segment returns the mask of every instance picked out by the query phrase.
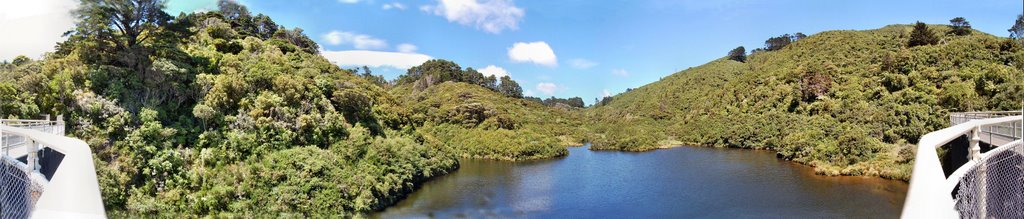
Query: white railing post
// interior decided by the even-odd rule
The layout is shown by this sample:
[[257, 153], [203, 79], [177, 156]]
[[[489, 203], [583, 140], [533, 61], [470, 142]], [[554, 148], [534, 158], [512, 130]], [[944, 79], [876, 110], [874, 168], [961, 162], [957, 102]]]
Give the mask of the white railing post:
[[981, 125], [980, 125], [972, 130], [972, 136], [970, 140], [970, 152], [969, 159], [976, 162], [978, 165], [978, 171], [977, 180], [979, 180], [978, 199], [979, 214], [980, 218], [986, 218], [986, 200], [986, 194], [987, 172], [986, 164], [982, 159], [980, 144], [981, 138], [979, 134], [981, 131]]
[[981, 129], [980, 125], [971, 130], [971, 134], [970, 141], [968, 159], [975, 161], [979, 160], [981, 157], [980, 141], [982, 140], [980, 136]]
[[37, 170], [38, 166], [37, 159], [37, 146], [35, 140], [30, 138], [25, 138], [26, 147], [27, 153], [27, 157], [26, 162], [28, 169], [26, 172], [30, 175]]
[[54, 126], [58, 130], [54, 133], [60, 135], [65, 135], [65, 123], [63, 119], [63, 115], [62, 114], [57, 116], [57, 119]]

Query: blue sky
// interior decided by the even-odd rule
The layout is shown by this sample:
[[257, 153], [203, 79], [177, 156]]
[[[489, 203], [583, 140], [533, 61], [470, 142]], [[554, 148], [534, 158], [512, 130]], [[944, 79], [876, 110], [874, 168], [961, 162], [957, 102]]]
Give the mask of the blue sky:
[[[430, 58], [440, 58], [454, 61], [465, 67], [484, 69], [490, 74], [508, 73], [521, 84], [528, 95], [565, 97], [580, 96], [590, 104], [595, 98], [643, 85], [680, 70], [699, 65], [723, 56], [729, 50], [741, 45], [751, 49], [762, 46], [765, 39], [787, 33], [802, 32], [808, 35], [826, 30], [847, 29], [874, 29], [890, 24], [906, 24], [919, 20], [927, 23], [946, 24], [952, 17], [963, 16], [978, 30], [1005, 37], [1013, 21], [1024, 9], [1021, 1], [999, 0], [952, 1], [853, 1], [733, 0], [711, 1], [619, 0], [596, 1], [588, 0], [549, 1], [545, 0], [422, 0], [414, 1], [380, 0], [263, 1], [240, 0], [254, 13], [263, 13], [289, 28], [298, 27], [321, 45], [325, 56], [345, 67], [370, 65], [376, 73], [392, 80], [408, 68]], [[5, 34], [31, 24], [17, 20], [38, 20], [66, 9], [70, 0], [51, 0], [29, 1], [0, 0], [0, 27], [5, 33], [0, 41], [26, 42], [40, 37]], [[167, 10], [172, 13], [215, 9], [215, 0], [169, 0]], [[27, 8], [42, 8], [37, 19], [22, 19], [8, 14], [25, 14]], [[14, 44], [0, 46], [26, 54]], [[57, 26], [69, 22], [50, 22]], [[52, 49], [53, 42], [42, 43]], [[0, 59], [9, 59], [5, 53]]]

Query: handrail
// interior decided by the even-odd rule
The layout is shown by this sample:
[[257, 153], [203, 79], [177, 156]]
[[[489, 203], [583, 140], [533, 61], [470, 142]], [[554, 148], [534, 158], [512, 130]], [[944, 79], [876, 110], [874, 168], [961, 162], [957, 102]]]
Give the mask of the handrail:
[[952, 141], [981, 127], [1005, 123], [1020, 121], [1022, 116], [1005, 116], [1007, 117], [973, 120], [923, 135], [918, 145], [909, 187], [901, 218], [944, 218], [955, 217], [957, 214], [954, 207], [954, 202], [945, 185], [946, 179], [936, 149]]
[[87, 144], [81, 140], [30, 129], [0, 125], [0, 130], [5, 134], [14, 135], [29, 139], [36, 143], [64, 154], [64, 156], [49, 182], [43, 185], [43, 192], [39, 198], [32, 213], [32, 218], [105, 218], [105, 212], [98, 183], [91, 150]]

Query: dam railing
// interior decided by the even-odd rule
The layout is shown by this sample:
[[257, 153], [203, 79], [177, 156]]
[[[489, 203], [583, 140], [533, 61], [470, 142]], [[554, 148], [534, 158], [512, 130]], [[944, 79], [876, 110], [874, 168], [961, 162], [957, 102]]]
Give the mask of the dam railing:
[[[1022, 118], [1019, 112], [982, 112], [978, 113], [955, 113], [950, 117], [952, 126], [947, 128], [926, 134], [919, 141], [909, 189], [902, 213], [902, 218], [953, 218], [957, 217], [978, 218], [1024, 218], [1024, 159], [1024, 147], [1021, 143], [1020, 135]], [[968, 161], [950, 173], [944, 171], [939, 151], [951, 151], [950, 147], [966, 147]], [[956, 143], [958, 139], [966, 139], [966, 144]], [[987, 151], [983, 151], [983, 145], [988, 145]]]
[[41, 120], [0, 120], [0, 175], [0, 218], [105, 218], [105, 212], [98, 183], [91, 150], [87, 144], [81, 140], [64, 136], [64, 122], [59, 116], [57, 121]]

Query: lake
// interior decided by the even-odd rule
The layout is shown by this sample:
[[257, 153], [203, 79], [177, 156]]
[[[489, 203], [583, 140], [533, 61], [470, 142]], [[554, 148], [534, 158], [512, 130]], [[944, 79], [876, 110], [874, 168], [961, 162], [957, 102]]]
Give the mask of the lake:
[[456, 172], [433, 179], [396, 205], [370, 216], [377, 218], [457, 218], [461, 217], [476, 218], [498, 217], [503, 218], [773, 218], [895, 218], [899, 216], [907, 189], [907, 183], [871, 177], [832, 177], [815, 175], [813, 168], [776, 158], [774, 152], [753, 150], [697, 147], [681, 147], [644, 152], [591, 151], [584, 147], [572, 147], [567, 157], [540, 161], [514, 162], [464, 159]]

